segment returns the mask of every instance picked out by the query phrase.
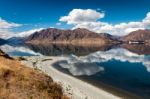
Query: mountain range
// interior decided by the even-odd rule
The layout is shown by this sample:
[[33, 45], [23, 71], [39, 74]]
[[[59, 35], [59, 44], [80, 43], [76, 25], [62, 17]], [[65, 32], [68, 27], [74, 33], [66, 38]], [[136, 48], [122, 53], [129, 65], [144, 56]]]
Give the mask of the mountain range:
[[41, 31], [33, 33], [33, 34], [28, 37], [27, 37], [24, 39], [26, 43], [37, 44], [50, 44], [48, 43], [57, 44], [64, 44], [81, 45], [98, 45], [111, 44], [118, 43], [118, 40], [116, 39], [111, 35], [104, 33], [100, 33], [100, 34], [90, 31], [86, 29], [82, 29], [80, 28], [73, 30], [63, 30], [52, 28], [47, 28], [49, 29], [45, 29]]
[[21, 43], [39, 45], [59, 44], [67, 44], [76, 45], [81, 46], [79, 45], [86, 46], [95, 46], [107, 45], [105, 44], [111, 45], [123, 43], [127, 43], [134, 42], [139, 43], [137, 42], [142, 42], [146, 44], [150, 45], [150, 30], [139, 30], [132, 32], [127, 35], [122, 37], [118, 37], [111, 35], [107, 33], [97, 33], [87, 30], [88, 29], [79, 28], [72, 30], [64, 30], [53, 28], [47, 28], [49, 29], [44, 29], [38, 32], [36, 32], [28, 36], [23, 38], [15, 37], [11, 38], [7, 40], [0, 39], [0, 44], [2, 44], [7, 43], [7, 42], [16, 44]]

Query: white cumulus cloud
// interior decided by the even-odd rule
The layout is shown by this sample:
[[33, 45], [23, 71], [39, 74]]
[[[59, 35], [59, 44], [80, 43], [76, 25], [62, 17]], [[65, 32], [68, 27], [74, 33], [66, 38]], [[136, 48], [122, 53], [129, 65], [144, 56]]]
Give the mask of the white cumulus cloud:
[[67, 24], [79, 24], [83, 22], [94, 22], [101, 18], [102, 18], [106, 15], [103, 13], [101, 13], [91, 9], [85, 9], [87, 10], [79, 9], [74, 9], [67, 15], [69, 16], [64, 16], [60, 18], [60, 21], [67, 22]]
[[42, 30], [43, 29], [45, 28], [36, 28], [38, 29], [27, 30], [29, 31], [24, 31], [20, 33], [15, 34], [14, 36], [17, 37], [26, 37], [36, 32], [38, 32]]
[[25, 37], [30, 35], [34, 33], [42, 30], [44, 28], [38, 28], [34, 29], [21, 32], [13, 32], [12, 29], [18, 27], [22, 26], [22, 24], [12, 23], [14, 22], [9, 22], [1, 18], [0, 19], [0, 38], [7, 39], [13, 37]]
[[63, 16], [58, 20], [61, 22], [66, 22], [68, 24], [74, 25], [73, 29], [78, 28], [85, 28], [98, 33], [105, 33], [103, 32], [109, 33], [113, 35], [117, 35], [122, 36], [127, 34], [133, 31], [141, 29], [145, 29], [150, 28], [150, 12], [148, 12], [145, 18], [144, 18], [140, 21], [134, 22], [130, 22], [126, 23], [124, 22], [117, 24], [113, 25], [107, 22], [98, 21], [102, 18], [104, 18], [105, 14], [104, 12], [99, 12], [95, 10], [91, 9], [73, 9], [67, 16]]
[[10, 30], [13, 28], [23, 26], [21, 24], [13, 23], [14, 22], [9, 22], [5, 20], [0, 17], [0, 38], [8, 38], [12, 36], [13, 34], [14, 33]]
[[12, 22], [8, 22], [5, 20], [3, 20], [0, 16], [0, 29], [9, 29], [14, 27], [18, 27], [22, 25], [21, 24], [17, 24]]

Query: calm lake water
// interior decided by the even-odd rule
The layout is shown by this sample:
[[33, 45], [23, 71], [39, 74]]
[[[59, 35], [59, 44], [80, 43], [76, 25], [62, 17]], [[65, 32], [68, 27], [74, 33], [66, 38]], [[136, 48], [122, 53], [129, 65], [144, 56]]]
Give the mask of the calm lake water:
[[[2, 45], [4, 46], [0, 46], [1, 49], [7, 53], [12, 56], [28, 56], [39, 55], [56, 56], [60, 56], [64, 59], [56, 63], [55, 68], [56, 68], [61, 71], [75, 77], [79, 79], [81, 79], [94, 85], [98, 87], [104, 88], [104, 89], [109, 90], [115, 89], [114, 93], [121, 92], [121, 91], [128, 94], [139, 96], [143, 99], [150, 99], [150, 48], [149, 46], [139, 45], [129, 45], [113, 46], [91, 47], [68, 46], [57, 45], [45, 46], [36, 46], [30, 45], [22, 46], [18, 46]], [[102, 84], [107, 85], [109, 85], [107, 87], [103, 87]]]

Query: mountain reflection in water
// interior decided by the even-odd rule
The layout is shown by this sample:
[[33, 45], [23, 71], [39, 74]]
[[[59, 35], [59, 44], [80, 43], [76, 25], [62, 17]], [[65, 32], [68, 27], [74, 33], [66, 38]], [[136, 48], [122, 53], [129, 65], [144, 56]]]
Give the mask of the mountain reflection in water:
[[49, 45], [35, 45], [27, 44], [26, 47], [27, 47], [35, 52], [41, 53], [42, 55], [51, 56], [67, 55], [74, 54], [78, 56], [82, 56], [87, 55], [89, 54], [100, 50], [101, 51], [105, 51], [110, 49], [114, 46], [110, 45], [100, 46], [81, 46], [65, 45], [57, 45], [53, 44]]
[[[56, 64], [58, 65], [53, 65], [59, 70], [65, 73], [67, 73], [73, 76], [79, 77], [78, 78], [93, 84], [99, 87], [101, 87], [100, 81], [106, 84], [122, 90], [127, 92], [134, 96], [135, 95], [141, 97], [143, 98], [141, 99], [150, 99], [150, 55], [139, 55], [131, 52], [125, 49], [121, 48], [116, 48], [118, 49], [111, 49], [107, 51], [98, 51], [85, 56], [78, 56], [72, 55], [68, 56], [64, 56], [63, 61], [57, 62]], [[65, 71], [62, 70], [64, 69]]]
[[122, 47], [129, 50], [130, 51], [134, 53], [136, 53], [140, 55], [145, 54], [145, 55], [149, 55], [150, 53], [150, 45], [138, 44], [130, 44], [132, 45], [128, 44], [124, 44], [120, 46]]
[[[108, 51], [100, 51], [90, 54], [86, 56], [78, 56], [80, 57], [73, 55], [68, 56], [70, 57], [66, 56], [65, 55], [64, 60], [67, 62], [64, 62], [64, 64], [62, 64], [62, 61], [60, 66], [63, 68], [64, 67], [65, 69], [65, 67], [61, 65], [64, 65], [65, 64], [66, 66], [79, 63], [83, 65], [83, 63], [87, 64], [88, 63], [103, 63], [109, 61], [114, 60], [122, 62], [136, 63], [140, 63], [144, 66], [145, 66], [146, 69], [149, 73], [150, 71], [150, 56], [148, 55], [139, 55], [128, 51], [128, 50], [121, 48], [117, 48], [119, 49], [112, 49]], [[69, 68], [68, 69], [72, 69], [70, 68]], [[95, 64], [94, 66], [96, 66]], [[68, 70], [70, 71], [72, 70]]]

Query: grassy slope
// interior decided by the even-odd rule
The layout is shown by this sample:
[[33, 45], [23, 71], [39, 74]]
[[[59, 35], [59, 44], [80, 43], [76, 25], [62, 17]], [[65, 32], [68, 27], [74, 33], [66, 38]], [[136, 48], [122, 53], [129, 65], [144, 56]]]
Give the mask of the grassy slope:
[[15, 59], [11, 59], [10, 57], [6, 55], [2, 52], [0, 50], [0, 98], [3, 99], [68, 99], [67, 97], [63, 95], [62, 89], [61, 86], [54, 82], [53, 81], [51, 78], [46, 75], [43, 74], [37, 70], [34, 70], [26, 67], [22, 65], [21, 65], [19, 61]]

